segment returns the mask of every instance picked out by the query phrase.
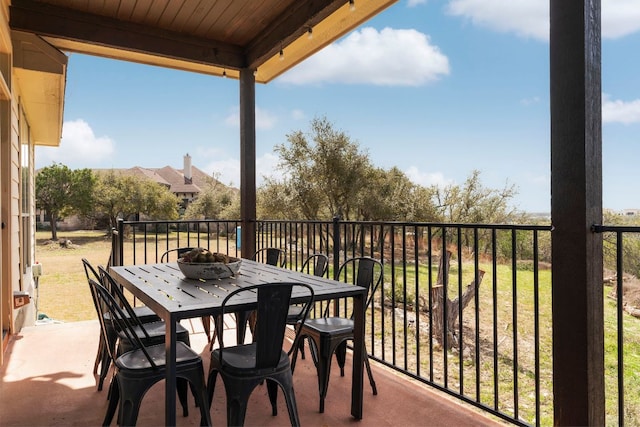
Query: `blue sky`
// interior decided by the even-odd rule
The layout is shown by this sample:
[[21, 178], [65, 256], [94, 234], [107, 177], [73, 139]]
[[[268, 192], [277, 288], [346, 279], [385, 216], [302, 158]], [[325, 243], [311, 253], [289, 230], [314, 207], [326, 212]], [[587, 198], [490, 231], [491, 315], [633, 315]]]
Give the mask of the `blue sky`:
[[[482, 184], [493, 189], [515, 184], [518, 192], [512, 204], [528, 213], [550, 211], [550, 168], [548, 0], [401, 0], [373, 19], [272, 82], [256, 86], [258, 176], [278, 176], [273, 146], [286, 143], [286, 135], [299, 130], [306, 132], [313, 117], [325, 117], [367, 152], [373, 164], [387, 169], [396, 165], [415, 182], [424, 185], [462, 184], [474, 168], [481, 171]], [[58, 148], [36, 148], [36, 167], [43, 167], [58, 161], [72, 168], [182, 167], [184, 154], [190, 153], [194, 165], [208, 173], [218, 174], [224, 183], [239, 186], [239, 94], [238, 81], [74, 54], [69, 58], [62, 143]], [[637, 189], [640, 149], [640, 0], [602, 0], [603, 28], [602, 56], [603, 124], [603, 205], [611, 209], [640, 208], [640, 193]]]

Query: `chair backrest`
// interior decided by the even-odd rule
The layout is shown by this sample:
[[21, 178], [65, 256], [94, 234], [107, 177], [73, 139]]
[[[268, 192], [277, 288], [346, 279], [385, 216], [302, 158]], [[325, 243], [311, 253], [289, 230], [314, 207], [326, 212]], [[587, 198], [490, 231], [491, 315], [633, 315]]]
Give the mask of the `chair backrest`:
[[171, 261], [169, 260], [170, 256], [175, 253], [177, 259], [181, 257], [185, 254], [189, 252], [195, 248], [192, 247], [183, 247], [179, 248], [176, 248], [165, 251], [162, 255], [160, 261], [162, 263]]
[[317, 253], [309, 256], [303, 263], [300, 271], [304, 273], [311, 274], [321, 277], [325, 275], [328, 269], [328, 258], [325, 254]]
[[[222, 305], [222, 314], [237, 311], [237, 307], [230, 309], [229, 304], [243, 303], [247, 305], [245, 309], [250, 310], [255, 309], [257, 313], [254, 341], [257, 347], [256, 352], [256, 368], [261, 369], [271, 367], [276, 367], [280, 359], [284, 340], [288, 310], [292, 298], [296, 298], [294, 303], [302, 305], [302, 321], [306, 319], [314, 299], [314, 292], [311, 286], [300, 283], [269, 283], [255, 285], [235, 290], [224, 299]], [[221, 360], [223, 360], [224, 342], [222, 336], [219, 342]], [[221, 323], [222, 315], [216, 319]]]
[[[133, 326], [123, 311], [119, 304], [109, 291], [103, 285], [92, 279], [88, 280], [91, 290], [92, 296], [96, 302], [96, 306], [99, 307], [99, 317], [105, 342], [109, 342], [106, 330], [105, 319], [108, 312], [117, 329], [123, 333], [134, 349], [140, 349], [147, 359], [152, 367], [156, 368], [156, 364], [152, 359], [143, 343], [133, 329]], [[111, 357], [114, 361], [119, 355], [113, 354], [114, 348], [108, 348]]]
[[[382, 282], [383, 278], [383, 266], [381, 262], [370, 257], [355, 257], [347, 260], [341, 265], [338, 271], [337, 279], [363, 287], [367, 288], [367, 297], [365, 309], [369, 307], [379, 286]], [[329, 306], [326, 307], [328, 312]]]
[[142, 322], [135, 313], [131, 305], [125, 296], [120, 285], [115, 280], [102, 266], [97, 266], [100, 274], [100, 282], [103, 286], [108, 291], [122, 311], [123, 315], [127, 316], [127, 320], [132, 327], [138, 327], [143, 333], [148, 340], [150, 337]]
[[82, 258], [83, 268], [84, 266], [85, 274], [88, 281], [91, 278], [97, 281], [100, 281], [100, 277], [99, 274], [86, 258]]
[[257, 250], [254, 254], [252, 258], [253, 260], [271, 265], [282, 267], [286, 266], [286, 251], [282, 249], [273, 247], [268, 247]]

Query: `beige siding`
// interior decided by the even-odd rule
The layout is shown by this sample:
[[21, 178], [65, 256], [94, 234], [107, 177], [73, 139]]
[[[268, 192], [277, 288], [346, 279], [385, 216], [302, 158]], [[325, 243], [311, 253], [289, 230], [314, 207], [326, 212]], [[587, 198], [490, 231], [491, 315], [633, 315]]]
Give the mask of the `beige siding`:
[[[0, 220], [7, 226], [10, 222], [6, 217], [9, 213], [11, 203], [9, 179], [10, 175], [10, 124], [11, 74], [11, 49], [10, 34], [8, 22], [8, 0], [2, 0], [0, 7]], [[0, 321], [4, 335], [4, 331], [12, 331], [12, 277], [10, 257], [11, 237], [9, 227], [5, 226], [0, 232], [2, 239], [0, 246]], [[4, 346], [0, 350], [0, 366], [4, 361]]]

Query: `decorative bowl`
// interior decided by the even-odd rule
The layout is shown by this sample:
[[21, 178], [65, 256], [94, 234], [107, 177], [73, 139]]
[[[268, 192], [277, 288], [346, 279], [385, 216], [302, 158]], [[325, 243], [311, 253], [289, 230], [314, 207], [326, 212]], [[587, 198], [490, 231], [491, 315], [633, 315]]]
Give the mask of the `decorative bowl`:
[[227, 278], [237, 274], [239, 271], [241, 263], [241, 259], [237, 258], [230, 258], [229, 263], [216, 262], [208, 263], [202, 263], [184, 262], [182, 258], [178, 258], [178, 266], [186, 278], [193, 279], [202, 279], [206, 280]]

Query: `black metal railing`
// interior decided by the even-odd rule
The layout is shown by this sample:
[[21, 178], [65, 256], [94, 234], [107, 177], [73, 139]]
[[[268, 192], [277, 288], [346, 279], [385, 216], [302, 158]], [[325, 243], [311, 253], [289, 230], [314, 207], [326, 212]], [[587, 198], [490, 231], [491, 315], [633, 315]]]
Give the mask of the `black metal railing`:
[[[551, 306], [551, 226], [455, 224], [341, 221], [337, 218], [332, 221], [257, 221], [256, 248], [277, 247], [286, 250], [287, 268], [299, 270], [307, 255], [324, 252], [331, 259], [328, 275], [333, 276], [342, 262], [353, 256], [372, 256], [384, 264], [384, 279], [367, 314], [367, 349], [372, 359], [517, 425], [553, 425], [552, 325]], [[180, 246], [201, 246], [241, 257], [239, 221], [210, 221], [138, 222], [120, 221], [114, 242], [115, 262], [132, 264], [158, 260], [164, 250]], [[619, 405], [624, 405], [624, 381], [618, 384]], [[622, 347], [622, 330], [619, 326], [617, 349]], [[618, 424], [622, 425], [625, 418], [621, 415]]]
[[[605, 304], [605, 370], [612, 371], [608, 366], [613, 366], [618, 369], [605, 376], [605, 388], [607, 395], [607, 402], [617, 402], [616, 410], [607, 411], [617, 415], [617, 420], [611, 422], [623, 427], [626, 421], [634, 421], [630, 425], [637, 425], [640, 415], [640, 404], [635, 398], [633, 402], [627, 402], [624, 396], [639, 396], [640, 388], [636, 377], [640, 360], [640, 326], [637, 325], [640, 320], [631, 318], [624, 310], [638, 310], [640, 307], [634, 307], [626, 302], [625, 293], [625, 282], [630, 278], [638, 278], [640, 271], [640, 227], [593, 225], [592, 231], [603, 234], [603, 254], [606, 266], [615, 271], [614, 275], [605, 278], [612, 290], [604, 294], [614, 300], [615, 320], [609, 321], [606, 311], [612, 309]], [[630, 294], [636, 294], [640, 301], [640, 285], [635, 285], [635, 288], [630, 290]], [[628, 364], [625, 355], [634, 359]], [[629, 337], [625, 336], [625, 330], [630, 330]], [[635, 317], [640, 317], [640, 311], [635, 313]], [[625, 372], [631, 373], [630, 377], [625, 376]]]

